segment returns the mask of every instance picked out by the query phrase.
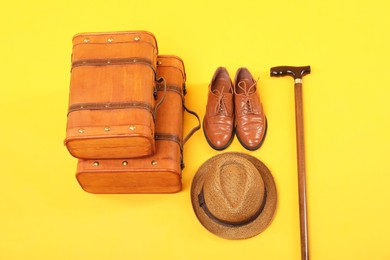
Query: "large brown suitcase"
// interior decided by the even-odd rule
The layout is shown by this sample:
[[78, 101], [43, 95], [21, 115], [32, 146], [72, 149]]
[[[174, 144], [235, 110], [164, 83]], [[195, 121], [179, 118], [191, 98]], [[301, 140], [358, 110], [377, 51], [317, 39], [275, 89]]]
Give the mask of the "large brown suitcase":
[[154, 151], [154, 139], [155, 131], [154, 126], [156, 75], [157, 54], [158, 50], [156, 40], [153, 34], [143, 31], [132, 31], [128, 32], [102, 33], [85, 33], [76, 35], [73, 39], [72, 64], [67, 129], [65, 143], [70, 153], [77, 158], [130, 158], [151, 155]]
[[[185, 84], [185, 74], [184, 65], [181, 59], [175, 56], [158, 56], [158, 76], [166, 78], [166, 93], [164, 102], [157, 112], [155, 141], [156, 151], [154, 155], [148, 157], [135, 159], [91, 160], [79, 160], [76, 177], [78, 181], [84, 190], [93, 193], [171, 193], [180, 191], [182, 186], [181, 181], [181, 172], [183, 165], [182, 157], [183, 137], [183, 120]], [[159, 86], [158, 96], [160, 100], [163, 93], [162, 86]], [[188, 140], [189, 136], [200, 127], [196, 127], [184, 140]]]

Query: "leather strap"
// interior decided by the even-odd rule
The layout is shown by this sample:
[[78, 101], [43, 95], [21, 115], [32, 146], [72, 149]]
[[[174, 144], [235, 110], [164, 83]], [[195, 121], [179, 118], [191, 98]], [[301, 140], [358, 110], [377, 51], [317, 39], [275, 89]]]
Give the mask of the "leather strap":
[[68, 110], [68, 115], [73, 112], [83, 110], [107, 110], [118, 109], [137, 108], [144, 109], [148, 111], [153, 114], [154, 114], [154, 110], [153, 109], [149, 104], [142, 102], [133, 101], [131, 102], [108, 102], [86, 103], [79, 103], [71, 105]]
[[72, 62], [72, 66], [71, 70], [72, 70], [77, 67], [86, 66], [103, 66], [122, 65], [135, 65], [140, 64], [145, 65], [149, 67], [153, 70], [154, 74], [157, 75], [155, 66], [154, 65], [150, 60], [143, 58], [133, 57], [135, 58], [124, 58], [102, 59], [83, 59]]
[[[198, 125], [193, 128], [183, 139], [183, 145], [191, 138], [194, 133], [200, 129], [200, 119], [196, 112], [193, 111], [187, 108], [185, 104], [185, 100], [184, 96], [186, 93], [186, 89], [184, 84], [183, 91], [184, 92], [182, 92], [180, 87], [176, 85], [170, 84], [168, 85], [166, 85], [166, 91], [171, 91], [179, 94], [182, 100], [182, 105], [186, 112], [196, 117], [198, 121]], [[160, 91], [162, 88], [162, 86], [157, 86], [157, 90]]]
[[[186, 111], [196, 117], [198, 121], [198, 125], [191, 130], [184, 138], [182, 142], [180, 141], [178, 137], [176, 142], [179, 144], [182, 156], [181, 157], [181, 168], [184, 169], [185, 167], [183, 156], [183, 147], [186, 142], [191, 138], [194, 133], [200, 129], [200, 119], [198, 115], [193, 111], [189, 110], [185, 105], [185, 101], [184, 96], [186, 93], [186, 87], [184, 83], [183, 86], [183, 92], [179, 86], [173, 84], [165, 85], [167, 84], [163, 85], [165, 86], [157, 85], [157, 91], [163, 91], [161, 90], [167, 91], [171, 91], [176, 93], [179, 94], [182, 100], [182, 105], [185, 110]], [[159, 139], [162, 140], [168, 140], [175, 141], [175, 140], [169, 138], [167, 139]], [[164, 96], [165, 98], [165, 94], [164, 92]], [[165, 79], [164, 82], [165, 84]], [[175, 135], [170, 135], [173, 136]]]
[[[167, 84], [166, 87], [166, 91], [169, 91], [174, 92], [180, 95], [181, 97], [182, 95], [182, 93], [181, 88], [175, 85], [171, 84]], [[157, 87], [157, 91], [162, 91], [164, 88], [164, 86], [158, 85]]]
[[160, 133], [156, 133], [155, 136], [155, 140], [163, 140], [176, 142], [179, 145], [180, 149], [181, 156], [180, 159], [180, 163], [181, 169], [184, 169], [185, 167], [183, 156], [183, 145], [180, 139], [177, 135], [168, 134]]
[[164, 100], [166, 95], [166, 91], [167, 87], [165, 78], [161, 77], [157, 79], [156, 78], [157, 83], [163, 83], [163, 91], [164, 91], [163, 95], [159, 101], [157, 103], [154, 110], [153, 115], [154, 121], [156, 118], [156, 116], [158, 108], [160, 107]]
[[198, 199], [199, 205], [210, 219], [219, 224], [224, 226], [231, 227], [243, 226], [248, 224], [252, 222], [260, 215], [263, 210], [264, 209], [267, 195], [266, 189], [264, 186], [264, 191], [263, 200], [257, 212], [246, 220], [238, 222], [231, 222], [219, 219], [210, 212], [207, 206], [204, 197], [203, 187], [199, 195], [198, 196]]
[[176, 135], [161, 133], [155, 133], [155, 140], [163, 140], [176, 142], [180, 147], [181, 152], [182, 150], [182, 143], [179, 137]]
[[198, 121], [198, 125], [193, 128], [184, 138], [183, 141], [183, 145], [191, 138], [194, 133], [200, 129], [200, 124], [201, 126], [199, 115], [198, 117], [197, 113], [189, 109], [185, 106], [184, 97], [182, 98], [183, 102], [183, 106], [186, 111], [190, 114], [191, 114], [196, 117]]

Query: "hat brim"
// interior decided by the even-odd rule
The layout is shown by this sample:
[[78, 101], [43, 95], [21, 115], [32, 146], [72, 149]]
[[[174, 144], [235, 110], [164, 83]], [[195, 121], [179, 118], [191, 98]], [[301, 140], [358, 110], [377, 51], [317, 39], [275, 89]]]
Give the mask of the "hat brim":
[[[277, 205], [277, 195], [276, 186], [272, 175], [268, 168], [258, 159], [250, 155], [237, 152], [228, 152], [213, 157], [207, 160], [198, 170], [194, 177], [191, 188], [191, 200], [194, 211], [198, 219], [205, 228], [214, 234], [227, 239], [243, 239], [252, 237], [257, 235], [266, 229], [272, 221]], [[237, 157], [245, 158], [253, 164], [261, 175], [267, 192], [266, 200], [264, 208], [257, 218], [248, 224], [240, 226], [226, 226], [216, 222], [209, 218], [199, 204], [198, 196], [201, 192], [206, 174], [208, 173], [215, 160], [219, 159], [224, 157], [228, 157], [232, 158]]]

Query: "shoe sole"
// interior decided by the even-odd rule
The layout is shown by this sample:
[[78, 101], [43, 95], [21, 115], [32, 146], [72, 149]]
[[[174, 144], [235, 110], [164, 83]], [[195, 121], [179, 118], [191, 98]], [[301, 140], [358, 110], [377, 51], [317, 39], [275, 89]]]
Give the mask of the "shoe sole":
[[233, 128], [232, 134], [230, 139], [226, 145], [221, 147], [217, 147], [212, 144], [208, 138], [206, 133], [205, 131], [204, 124], [204, 120], [203, 118], [202, 124], [203, 132], [207, 142], [208, 142], [209, 146], [214, 149], [220, 151], [226, 149], [232, 142], [234, 138], [235, 134], [235, 128]]
[[265, 131], [263, 138], [259, 144], [257, 146], [253, 147], [249, 147], [244, 144], [241, 140], [238, 134], [236, 134], [237, 138], [242, 146], [246, 149], [250, 151], [254, 151], [260, 148], [262, 145], [266, 137], [268, 126], [267, 118], [265, 117], [266, 126]]

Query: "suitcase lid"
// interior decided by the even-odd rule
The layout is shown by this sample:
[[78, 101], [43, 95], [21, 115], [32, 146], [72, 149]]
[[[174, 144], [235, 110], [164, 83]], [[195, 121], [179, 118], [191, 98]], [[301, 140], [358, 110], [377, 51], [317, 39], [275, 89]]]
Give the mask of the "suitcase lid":
[[136, 41], [141, 41], [146, 42], [150, 44], [155, 48], [158, 54], [158, 47], [156, 37], [151, 33], [147, 31], [137, 30], [135, 31], [129, 31], [107, 32], [99, 32], [79, 33], [74, 36], [72, 41], [73, 45], [84, 44], [99, 43], [97, 44], [108, 43], [120, 43]]
[[159, 67], [172, 67], [177, 69], [180, 70], [181, 73], [183, 77], [183, 82], [187, 81], [186, 80], [186, 76], [184, 64], [183, 60], [179, 57], [174, 55], [158, 55], [157, 58], [157, 62]]

